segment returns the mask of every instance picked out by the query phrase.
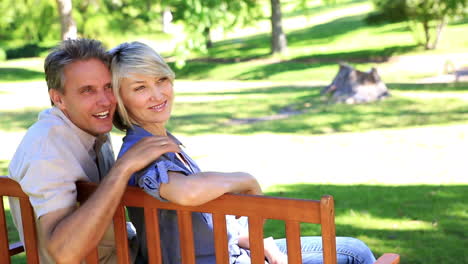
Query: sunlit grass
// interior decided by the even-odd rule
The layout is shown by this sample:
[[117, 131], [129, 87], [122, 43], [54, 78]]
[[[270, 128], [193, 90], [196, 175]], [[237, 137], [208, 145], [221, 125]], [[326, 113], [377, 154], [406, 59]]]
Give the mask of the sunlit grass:
[[[401, 255], [402, 263], [463, 263], [468, 260], [463, 247], [467, 237], [466, 222], [462, 215], [454, 215], [452, 211], [460, 211], [466, 214], [467, 208], [463, 201], [468, 199], [468, 185], [422, 185], [418, 186], [350, 185], [296, 184], [298, 185], [280, 185], [271, 187], [266, 194], [270, 195], [312, 199], [318, 199], [325, 194], [332, 194], [335, 200], [337, 235], [356, 237], [366, 242], [377, 256], [387, 252], [397, 252]], [[284, 237], [284, 229], [281, 221], [269, 221], [266, 227], [266, 234], [276, 237]], [[320, 231], [316, 225], [302, 225], [302, 231], [307, 235], [318, 235]]]

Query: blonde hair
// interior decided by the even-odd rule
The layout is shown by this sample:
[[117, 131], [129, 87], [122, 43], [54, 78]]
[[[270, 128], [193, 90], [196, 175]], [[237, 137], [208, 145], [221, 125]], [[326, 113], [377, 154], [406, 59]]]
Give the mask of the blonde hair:
[[112, 73], [112, 83], [114, 95], [117, 100], [117, 110], [114, 116], [113, 124], [119, 129], [124, 131], [132, 127], [132, 124], [138, 124], [129, 115], [123, 103], [120, 93], [120, 88], [121, 80], [134, 74], [140, 74], [152, 76], [156, 78], [168, 78], [172, 83], [175, 78], [175, 74], [160, 55], [153, 49], [144, 43], [138, 42], [133, 42], [129, 43], [123, 43], [109, 51], [111, 58], [110, 68]]

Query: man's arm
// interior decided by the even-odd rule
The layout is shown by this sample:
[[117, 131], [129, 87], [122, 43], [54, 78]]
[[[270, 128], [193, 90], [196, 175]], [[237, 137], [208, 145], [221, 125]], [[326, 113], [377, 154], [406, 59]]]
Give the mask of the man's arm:
[[111, 222], [113, 216], [127, 185], [128, 180], [133, 173], [143, 168], [163, 154], [169, 152], [176, 152], [180, 151], [178, 145], [166, 137], [149, 137], [141, 140], [131, 148], [118, 160], [105, 178], [90, 198], [83, 204], [79, 207], [71, 207], [58, 210], [44, 215], [39, 218], [39, 227], [45, 235], [47, 248], [49, 253], [57, 263], [79, 263], [93, 248], [97, 246]]
[[226, 193], [238, 193], [258, 195], [262, 195], [261, 187], [255, 178], [249, 174], [241, 172], [228, 173], [214, 172], [202, 172], [194, 174], [189, 177], [177, 172], [169, 172], [169, 182], [161, 184], [160, 191], [160, 196], [172, 202], [183, 205], [194, 206], [202, 204], [212, 200]]

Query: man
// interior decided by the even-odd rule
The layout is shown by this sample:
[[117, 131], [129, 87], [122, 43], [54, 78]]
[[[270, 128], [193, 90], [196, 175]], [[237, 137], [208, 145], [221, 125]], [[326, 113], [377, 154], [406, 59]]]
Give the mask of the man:
[[[112, 127], [112, 121], [116, 105], [111, 85], [111, 75], [108, 68], [109, 58], [101, 44], [97, 40], [80, 39], [64, 41], [49, 54], [45, 61], [45, 74], [52, 107], [40, 113], [38, 120], [27, 132], [19, 146], [9, 166], [9, 177], [19, 182], [24, 192], [28, 194], [35, 213], [41, 263], [79, 263], [95, 247], [99, 244], [99, 254], [101, 263], [116, 263], [112, 230], [110, 226], [113, 215], [125, 189], [130, 176], [166, 152], [178, 152], [180, 147], [166, 137], [153, 137], [144, 139], [132, 148], [114, 164], [114, 156], [108, 134]], [[95, 193], [83, 204], [77, 207], [75, 182], [79, 180], [101, 182]], [[14, 220], [23, 239], [19, 206], [17, 199], [11, 199], [10, 202]]]

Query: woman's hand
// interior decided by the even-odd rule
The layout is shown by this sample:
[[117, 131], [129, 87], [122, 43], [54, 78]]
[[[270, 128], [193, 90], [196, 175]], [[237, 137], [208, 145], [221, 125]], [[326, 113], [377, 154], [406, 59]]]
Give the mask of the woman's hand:
[[267, 237], [269, 238], [264, 239], [264, 243], [265, 257], [266, 257], [269, 264], [287, 264], [288, 260], [287, 255], [281, 252], [274, 241], [272, 237]]

